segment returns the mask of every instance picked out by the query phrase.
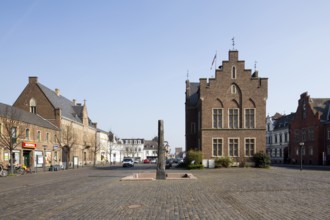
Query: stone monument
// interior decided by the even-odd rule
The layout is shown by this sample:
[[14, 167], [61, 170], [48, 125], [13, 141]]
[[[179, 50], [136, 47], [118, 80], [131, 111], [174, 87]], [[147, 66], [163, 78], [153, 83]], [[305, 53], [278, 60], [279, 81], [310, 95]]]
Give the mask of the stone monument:
[[164, 180], [166, 179], [165, 166], [165, 158], [164, 139], [164, 125], [163, 120], [159, 120], [158, 123], [158, 154], [156, 178], [158, 180]]

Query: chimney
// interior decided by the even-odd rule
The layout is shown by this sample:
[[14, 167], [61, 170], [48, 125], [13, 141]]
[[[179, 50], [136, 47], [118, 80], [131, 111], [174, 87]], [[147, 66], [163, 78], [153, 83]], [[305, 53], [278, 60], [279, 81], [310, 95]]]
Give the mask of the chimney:
[[76, 99], [73, 99], [73, 103], [75, 107], [76, 105]]
[[29, 77], [29, 83], [33, 84], [38, 83], [38, 77], [32, 76], [33, 77]]
[[258, 78], [258, 71], [256, 70], [252, 75], [253, 78]]
[[56, 95], [59, 96], [60, 96], [60, 91], [57, 87], [55, 90]]

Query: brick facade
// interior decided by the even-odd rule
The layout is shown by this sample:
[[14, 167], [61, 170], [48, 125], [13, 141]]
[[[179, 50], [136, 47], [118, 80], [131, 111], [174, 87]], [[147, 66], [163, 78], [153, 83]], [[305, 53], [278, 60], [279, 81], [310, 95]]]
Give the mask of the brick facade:
[[[73, 166], [73, 162], [78, 166], [89, 164], [92, 164], [95, 155], [93, 152], [95, 151], [97, 134], [96, 123], [92, 123], [88, 116], [86, 101], [83, 105], [78, 103], [74, 100], [69, 100], [61, 95], [59, 89], [51, 90], [45, 86], [38, 82], [38, 77], [29, 77], [29, 82], [15, 102], [13, 106], [24, 110], [28, 112], [34, 112], [55, 125], [62, 130], [60, 137], [62, 145], [62, 161], [65, 167], [69, 162], [68, 166]], [[75, 142], [69, 153], [69, 160], [64, 154], [68, 151], [64, 149], [65, 142], [63, 136], [64, 136], [63, 131], [68, 127], [70, 127], [74, 134], [75, 138]]]
[[[328, 133], [329, 125], [329, 111], [330, 99], [311, 98], [306, 91], [305, 93], [301, 94], [300, 98], [298, 102], [298, 106], [293, 120], [290, 125], [290, 141], [289, 154], [291, 161], [291, 163], [298, 164], [302, 161], [303, 164], [311, 164], [316, 165], [329, 164], [329, 153], [327, 148], [329, 145]], [[301, 150], [300, 148], [303, 143], [303, 147]]]
[[[61, 156], [61, 151], [58, 147], [58, 143], [55, 137], [59, 134], [59, 130], [57, 127], [38, 116], [31, 113], [15, 109], [13, 107], [0, 103], [0, 136], [1, 134], [0, 143], [0, 163], [6, 165], [10, 163], [10, 159], [13, 158], [14, 164], [23, 164], [33, 169], [36, 167], [44, 167], [43, 161], [45, 163], [45, 167], [49, 167], [51, 165], [59, 165]], [[17, 139], [12, 148], [13, 150], [13, 155], [11, 155], [9, 150], [10, 146], [5, 143], [9, 136], [7, 127], [16, 127]], [[9, 116], [4, 112], [9, 111], [15, 111], [15, 117]]]
[[[215, 78], [206, 79], [204, 78], [200, 79], [199, 83], [190, 83], [187, 79], [186, 84], [186, 149], [200, 149], [203, 153], [204, 159], [210, 159], [221, 156], [231, 156], [236, 162], [249, 161], [252, 153], [266, 150], [265, 134], [266, 134], [265, 124], [266, 108], [266, 102], [268, 90], [268, 78], [259, 78], [257, 70], [252, 75], [251, 70], [245, 68], [245, 62], [238, 59], [238, 51], [232, 49], [229, 53], [229, 61], [223, 61], [221, 66], [215, 72]], [[217, 141], [218, 144], [216, 148], [221, 150], [214, 155], [215, 151], [214, 147]]]

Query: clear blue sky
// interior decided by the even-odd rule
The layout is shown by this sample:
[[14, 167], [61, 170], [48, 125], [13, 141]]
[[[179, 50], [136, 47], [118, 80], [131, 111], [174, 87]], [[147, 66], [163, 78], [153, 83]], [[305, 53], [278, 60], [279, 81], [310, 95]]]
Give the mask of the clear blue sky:
[[90, 117], [103, 130], [111, 130], [121, 138], [141, 138], [150, 139], [157, 134], [157, 121], [163, 118], [165, 126], [165, 137], [172, 147], [185, 147], [184, 125], [185, 81], [189, 69], [189, 80], [197, 82], [201, 78], [214, 76], [214, 70], [210, 70], [212, 59], [216, 51], [218, 55], [217, 63], [228, 59], [228, 50], [232, 48], [231, 38], [235, 37], [235, 49], [239, 50], [239, 58], [246, 61], [246, 69], [253, 69], [256, 60], [260, 77], [269, 77], [269, 94], [267, 104], [267, 112], [270, 116], [277, 112], [288, 113], [296, 111], [297, 103], [301, 93], [307, 91], [313, 98], [323, 98], [330, 97], [329, 87], [330, 41], [330, 1], [313, 1], [295, 0], [261, 1], [257, 0], [225, 1], [170, 0], [166, 1], [146, 0], [100, 0], [96, 1], [74, 0], [0, 0], [0, 72], [1, 76], [0, 101], [10, 105], [14, 102], [28, 82], [28, 76], [38, 76], [41, 83], [52, 89], [59, 88], [63, 96], [83, 102], [86, 98]]

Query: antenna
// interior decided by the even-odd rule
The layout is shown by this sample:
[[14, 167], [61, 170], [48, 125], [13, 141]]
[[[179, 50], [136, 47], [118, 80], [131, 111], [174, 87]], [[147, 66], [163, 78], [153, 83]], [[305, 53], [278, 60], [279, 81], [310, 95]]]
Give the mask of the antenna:
[[233, 36], [232, 41], [233, 50], [235, 50], [235, 38]]
[[257, 61], [255, 61], [254, 64], [254, 69], [256, 72], [257, 66]]

